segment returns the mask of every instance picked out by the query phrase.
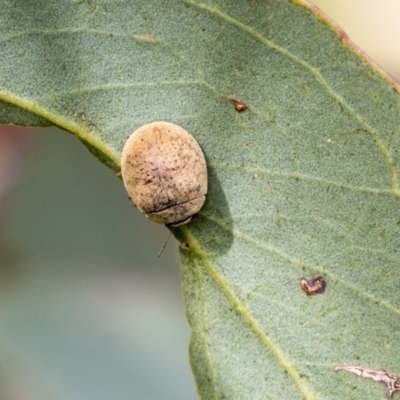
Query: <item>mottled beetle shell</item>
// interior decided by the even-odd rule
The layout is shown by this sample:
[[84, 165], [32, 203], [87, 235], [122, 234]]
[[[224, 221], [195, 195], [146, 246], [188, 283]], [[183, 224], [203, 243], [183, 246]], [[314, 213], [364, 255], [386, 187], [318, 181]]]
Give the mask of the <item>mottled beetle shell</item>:
[[196, 140], [185, 130], [179, 126], [166, 122], [155, 122], [138, 128], [128, 139], [122, 152], [121, 167], [122, 178], [126, 189], [135, 205], [151, 220], [155, 222], [173, 226], [189, 222], [192, 216], [200, 210], [204, 203], [207, 190], [207, 172], [205, 159], [202, 151]]

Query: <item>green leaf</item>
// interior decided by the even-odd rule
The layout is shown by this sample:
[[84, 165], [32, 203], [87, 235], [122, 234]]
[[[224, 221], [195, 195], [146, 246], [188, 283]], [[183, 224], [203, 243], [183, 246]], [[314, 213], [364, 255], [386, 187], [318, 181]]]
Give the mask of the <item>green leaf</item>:
[[[400, 374], [400, 273], [400, 243], [399, 134], [400, 100], [398, 86], [352, 45], [348, 38], [312, 6], [301, 0], [203, 1], [188, 0], [117, 2], [71, 1], [1, 2], [0, 99], [78, 135], [103, 161], [118, 171], [120, 152], [127, 137], [140, 125], [161, 119], [182, 125], [196, 137], [206, 154], [210, 178], [207, 203], [194, 221], [174, 232], [190, 250], [181, 250], [183, 263], [183, 284], [189, 322], [192, 327], [191, 359], [201, 399], [340, 399], [383, 398], [385, 387], [347, 372], [335, 372], [335, 365], [348, 364]], [[300, 279], [323, 276], [327, 284], [325, 293], [309, 297], [300, 289]], [[234, 97], [249, 107], [241, 113], [235, 110]]]
[[0, 124], [11, 124], [29, 127], [47, 127], [52, 125], [52, 123], [36, 114], [25, 110], [14, 105], [0, 100]]

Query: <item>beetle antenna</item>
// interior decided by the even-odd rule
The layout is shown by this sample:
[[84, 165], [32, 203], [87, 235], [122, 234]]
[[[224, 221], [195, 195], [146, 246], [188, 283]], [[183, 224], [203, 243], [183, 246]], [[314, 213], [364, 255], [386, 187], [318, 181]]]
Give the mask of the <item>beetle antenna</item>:
[[171, 230], [161, 249], [157, 256], [158, 260], [165, 249], [168, 242], [171, 237], [172, 233], [172, 232]]

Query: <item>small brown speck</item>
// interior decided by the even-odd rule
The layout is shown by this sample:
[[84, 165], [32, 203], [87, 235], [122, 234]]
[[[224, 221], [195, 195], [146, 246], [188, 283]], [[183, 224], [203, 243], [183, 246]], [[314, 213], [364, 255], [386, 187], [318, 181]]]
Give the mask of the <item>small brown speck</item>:
[[234, 104], [235, 110], [239, 112], [245, 111], [248, 107], [244, 102], [236, 98], [233, 98], [232, 100]]
[[306, 278], [302, 278], [300, 282], [301, 287], [304, 292], [308, 295], [313, 295], [320, 294], [324, 293], [324, 292], [326, 288], [326, 283], [323, 277], [319, 276], [311, 280], [307, 280]]

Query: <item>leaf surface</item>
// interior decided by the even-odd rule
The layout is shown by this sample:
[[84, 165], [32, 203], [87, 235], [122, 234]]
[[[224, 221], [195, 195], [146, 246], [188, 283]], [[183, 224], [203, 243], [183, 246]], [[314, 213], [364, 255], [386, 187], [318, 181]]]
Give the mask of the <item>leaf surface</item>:
[[[189, 0], [117, 2], [107, 1], [12, 2], [1, 0], [0, 35], [0, 110], [20, 108], [16, 113], [0, 112], [1, 122], [28, 125], [54, 124], [77, 135], [101, 160], [118, 171], [121, 149], [127, 137], [140, 125], [161, 119], [182, 125], [197, 138], [206, 155], [209, 173], [209, 192], [205, 206], [190, 225], [176, 229], [175, 233], [190, 249], [182, 250], [184, 291], [189, 321], [192, 327], [191, 360], [202, 399], [350, 399], [382, 398], [385, 389], [373, 381], [333, 370], [337, 364], [348, 364], [400, 373], [400, 277], [400, 245], [399, 132], [400, 99], [397, 85], [350, 43], [347, 37], [307, 2], [283, 0], [265, 1]], [[325, 293], [309, 297], [300, 289], [300, 279], [323, 276], [327, 284]], [[233, 98], [245, 104], [247, 109], [238, 113]]]

